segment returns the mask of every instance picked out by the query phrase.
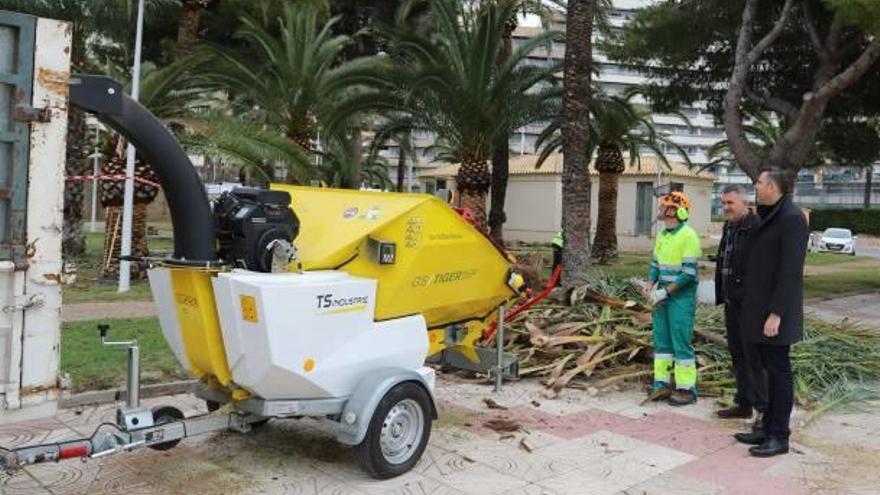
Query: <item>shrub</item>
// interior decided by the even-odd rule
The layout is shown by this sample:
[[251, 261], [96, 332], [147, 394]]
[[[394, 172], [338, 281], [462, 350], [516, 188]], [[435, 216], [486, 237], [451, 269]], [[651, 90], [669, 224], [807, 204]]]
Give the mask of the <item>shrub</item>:
[[846, 228], [850, 229], [855, 234], [859, 234], [880, 235], [880, 209], [815, 209], [810, 212], [810, 224], [811, 230], [822, 230], [833, 227]]

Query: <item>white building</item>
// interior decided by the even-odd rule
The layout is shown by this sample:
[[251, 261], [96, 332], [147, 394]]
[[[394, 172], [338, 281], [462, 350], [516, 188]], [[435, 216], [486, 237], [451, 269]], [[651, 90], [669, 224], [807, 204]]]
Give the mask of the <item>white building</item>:
[[[626, 170], [619, 176], [616, 224], [619, 244], [622, 249], [638, 249], [644, 246], [644, 238], [656, 234], [656, 199], [653, 193], [659, 181], [687, 194], [693, 203], [689, 223], [702, 236], [709, 235], [710, 213], [709, 202], [715, 177], [709, 173], [696, 171], [679, 162], [671, 162], [667, 169], [655, 156], [645, 156], [636, 164], [630, 164], [628, 159]], [[555, 153], [550, 155], [540, 169], [535, 169], [536, 155], [531, 154], [512, 157], [509, 166], [509, 178], [505, 206], [507, 220], [504, 226], [505, 240], [535, 242], [547, 242], [561, 229], [562, 211], [562, 153]], [[427, 184], [432, 181], [441, 182], [444, 188], [454, 189], [459, 164], [449, 164], [424, 172], [421, 177]], [[591, 191], [591, 224], [595, 230], [597, 224], [599, 197], [599, 175], [591, 165], [592, 186]]]

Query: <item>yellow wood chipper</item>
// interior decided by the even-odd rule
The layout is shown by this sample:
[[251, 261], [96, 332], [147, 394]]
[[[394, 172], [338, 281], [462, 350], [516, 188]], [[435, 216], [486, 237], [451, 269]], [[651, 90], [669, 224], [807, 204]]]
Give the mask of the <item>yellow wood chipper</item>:
[[131, 261], [149, 263], [149, 278], [162, 330], [175, 357], [201, 381], [197, 394], [207, 401], [209, 413], [189, 418], [173, 406], [148, 410], [138, 403], [138, 348], [136, 342], [106, 342], [109, 327], [99, 327], [104, 342], [129, 348], [128, 403], [118, 410], [117, 424], [100, 428], [91, 438], [6, 450], [3, 460], [7, 469], [38, 462], [80, 457], [100, 457], [145, 446], [164, 450], [175, 446], [183, 437], [228, 429], [246, 432], [272, 418], [322, 417], [341, 443], [356, 446], [363, 467], [377, 479], [406, 473], [420, 459], [436, 415], [433, 368], [425, 366], [426, 360], [496, 374], [516, 375], [516, 360], [476, 346], [486, 327], [497, 320], [498, 310], [520, 295], [523, 279], [512, 269], [510, 258], [442, 200], [428, 195], [274, 186], [270, 189], [241, 188], [223, 194], [212, 205], [188, 157], [163, 123], [123, 93], [122, 87], [107, 76], [73, 76], [70, 82], [70, 103], [92, 113], [136, 145], [139, 154], [155, 168], [169, 205], [174, 229], [174, 255], [164, 258]]

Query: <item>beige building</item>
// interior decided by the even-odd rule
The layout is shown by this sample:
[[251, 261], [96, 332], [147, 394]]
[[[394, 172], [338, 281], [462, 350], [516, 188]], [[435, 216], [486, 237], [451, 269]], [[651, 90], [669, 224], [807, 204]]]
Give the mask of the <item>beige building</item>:
[[[682, 163], [672, 162], [668, 168], [654, 155], [642, 156], [639, 164], [630, 167], [620, 176], [617, 211], [617, 228], [620, 244], [624, 249], [639, 237], [650, 237], [654, 234], [656, 203], [653, 191], [658, 184], [671, 184], [673, 189], [683, 191], [694, 203], [689, 222], [702, 237], [708, 234], [710, 223], [710, 200], [714, 176], [705, 172], [701, 173], [691, 170]], [[510, 175], [505, 207], [507, 218], [504, 229], [505, 239], [529, 242], [548, 242], [560, 228], [562, 213], [562, 154], [556, 153], [548, 158], [539, 170], [535, 168], [537, 155], [512, 156], [510, 160]], [[455, 178], [459, 165], [452, 164], [424, 172], [419, 176], [424, 190], [430, 192], [440, 189], [455, 189]], [[592, 224], [595, 228], [598, 212], [599, 173], [592, 170]]]

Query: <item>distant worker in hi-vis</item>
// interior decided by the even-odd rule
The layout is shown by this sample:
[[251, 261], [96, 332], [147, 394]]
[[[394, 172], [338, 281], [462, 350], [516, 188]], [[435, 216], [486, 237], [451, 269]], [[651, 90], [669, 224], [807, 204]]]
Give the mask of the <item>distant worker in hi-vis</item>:
[[648, 277], [647, 293], [653, 306], [652, 320], [653, 326], [654, 356], [653, 384], [649, 393], [651, 398], [657, 400], [667, 396], [669, 404], [676, 406], [692, 404], [697, 400], [697, 371], [694, 348], [692, 344], [698, 280], [698, 260], [702, 253], [698, 233], [687, 224], [691, 207], [690, 199], [682, 192], [674, 191], [660, 197], [658, 216], [660, 221]]

